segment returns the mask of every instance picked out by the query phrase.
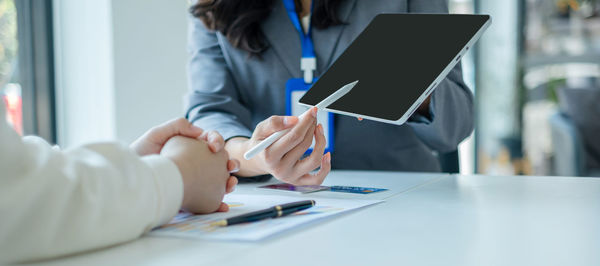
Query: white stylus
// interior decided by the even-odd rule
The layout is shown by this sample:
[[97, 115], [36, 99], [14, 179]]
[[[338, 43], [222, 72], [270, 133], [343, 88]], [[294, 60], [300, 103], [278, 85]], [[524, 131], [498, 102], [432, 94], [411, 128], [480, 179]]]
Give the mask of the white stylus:
[[[290, 131], [290, 129], [286, 129], [272, 134], [261, 142], [249, 150], [244, 154], [244, 159], [249, 160], [257, 154], [263, 151], [277, 140]], [[344, 86], [336, 91], [332, 94], [324, 99], [315, 106], [318, 110], [322, 110], [330, 105], [352, 90], [352, 89], [358, 82], [358, 80]]]

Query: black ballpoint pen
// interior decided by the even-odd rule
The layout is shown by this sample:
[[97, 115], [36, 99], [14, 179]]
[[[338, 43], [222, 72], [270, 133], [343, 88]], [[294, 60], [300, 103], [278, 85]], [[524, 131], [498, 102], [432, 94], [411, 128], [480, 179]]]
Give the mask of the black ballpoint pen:
[[271, 218], [275, 218], [285, 216], [302, 210], [307, 209], [315, 205], [317, 203], [313, 200], [304, 200], [306, 201], [301, 201], [278, 205], [265, 209], [221, 220], [211, 223], [211, 226], [227, 226], [242, 223], [252, 222], [264, 219]]

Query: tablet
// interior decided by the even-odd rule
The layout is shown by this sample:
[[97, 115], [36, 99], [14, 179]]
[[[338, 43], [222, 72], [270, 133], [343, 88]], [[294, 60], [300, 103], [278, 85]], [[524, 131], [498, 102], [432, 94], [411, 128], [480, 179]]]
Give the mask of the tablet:
[[358, 80], [359, 82], [349, 93], [327, 107], [326, 111], [394, 124], [403, 124], [442, 81], [491, 24], [491, 18], [487, 15], [419, 14], [380, 14], [374, 18], [365, 29], [298, 102], [303, 105], [312, 107], [346, 84]]

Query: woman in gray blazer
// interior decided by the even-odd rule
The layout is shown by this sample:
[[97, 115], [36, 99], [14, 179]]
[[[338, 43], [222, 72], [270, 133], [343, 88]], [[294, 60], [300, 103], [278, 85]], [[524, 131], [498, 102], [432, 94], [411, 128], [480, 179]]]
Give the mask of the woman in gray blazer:
[[[455, 150], [458, 144], [473, 131], [473, 95], [462, 79], [461, 65], [457, 65], [408, 122], [400, 126], [369, 121], [358, 121], [354, 118], [336, 115], [334, 122], [334, 154], [323, 154], [325, 139], [320, 126], [316, 124], [315, 114], [298, 117], [274, 116], [285, 114], [285, 86], [288, 79], [303, 77], [300, 62], [302, 52], [299, 35], [288, 14], [282, 0], [200, 0], [191, 7], [189, 46], [191, 58], [189, 65], [189, 92], [186, 118], [203, 129], [218, 131], [226, 140], [226, 150], [241, 163], [240, 176], [271, 174], [283, 181], [295, 184], [320, 184], [331, 168], [406, 171], [440, 171], [440, 166], [435, 153]], [[311, 0], [295, 0], [299, 18], [309, 14], [317, 63], [315, 73], [319, 77], [361, 32], [376, 15], [382, 13], [448, 13], [447, 0], [315, 0], [311, 14]], [[251, 160], [245, 161], [242, 156], [246, 151], [271, 134], [285, 128], [291, 128], [290, 132]], [[315, 151], [304, 159], [303, 155], [315, 138]], [[398, 73], [399, 80], [412, 73]], [[315, 175], [310, 172], [321, 167]]]

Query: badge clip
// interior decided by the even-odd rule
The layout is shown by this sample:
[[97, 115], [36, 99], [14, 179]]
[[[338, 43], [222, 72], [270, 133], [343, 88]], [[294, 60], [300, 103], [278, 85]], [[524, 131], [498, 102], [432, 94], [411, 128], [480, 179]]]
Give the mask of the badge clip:
[[302, 58], [301, 59], [301, 69], [304, 73], [304, 82], [307, 84], [312, 84], [314, 76], [313, 70], [314, 72], [316, 69], [316, 58], [314, 57], [304, 57]]

